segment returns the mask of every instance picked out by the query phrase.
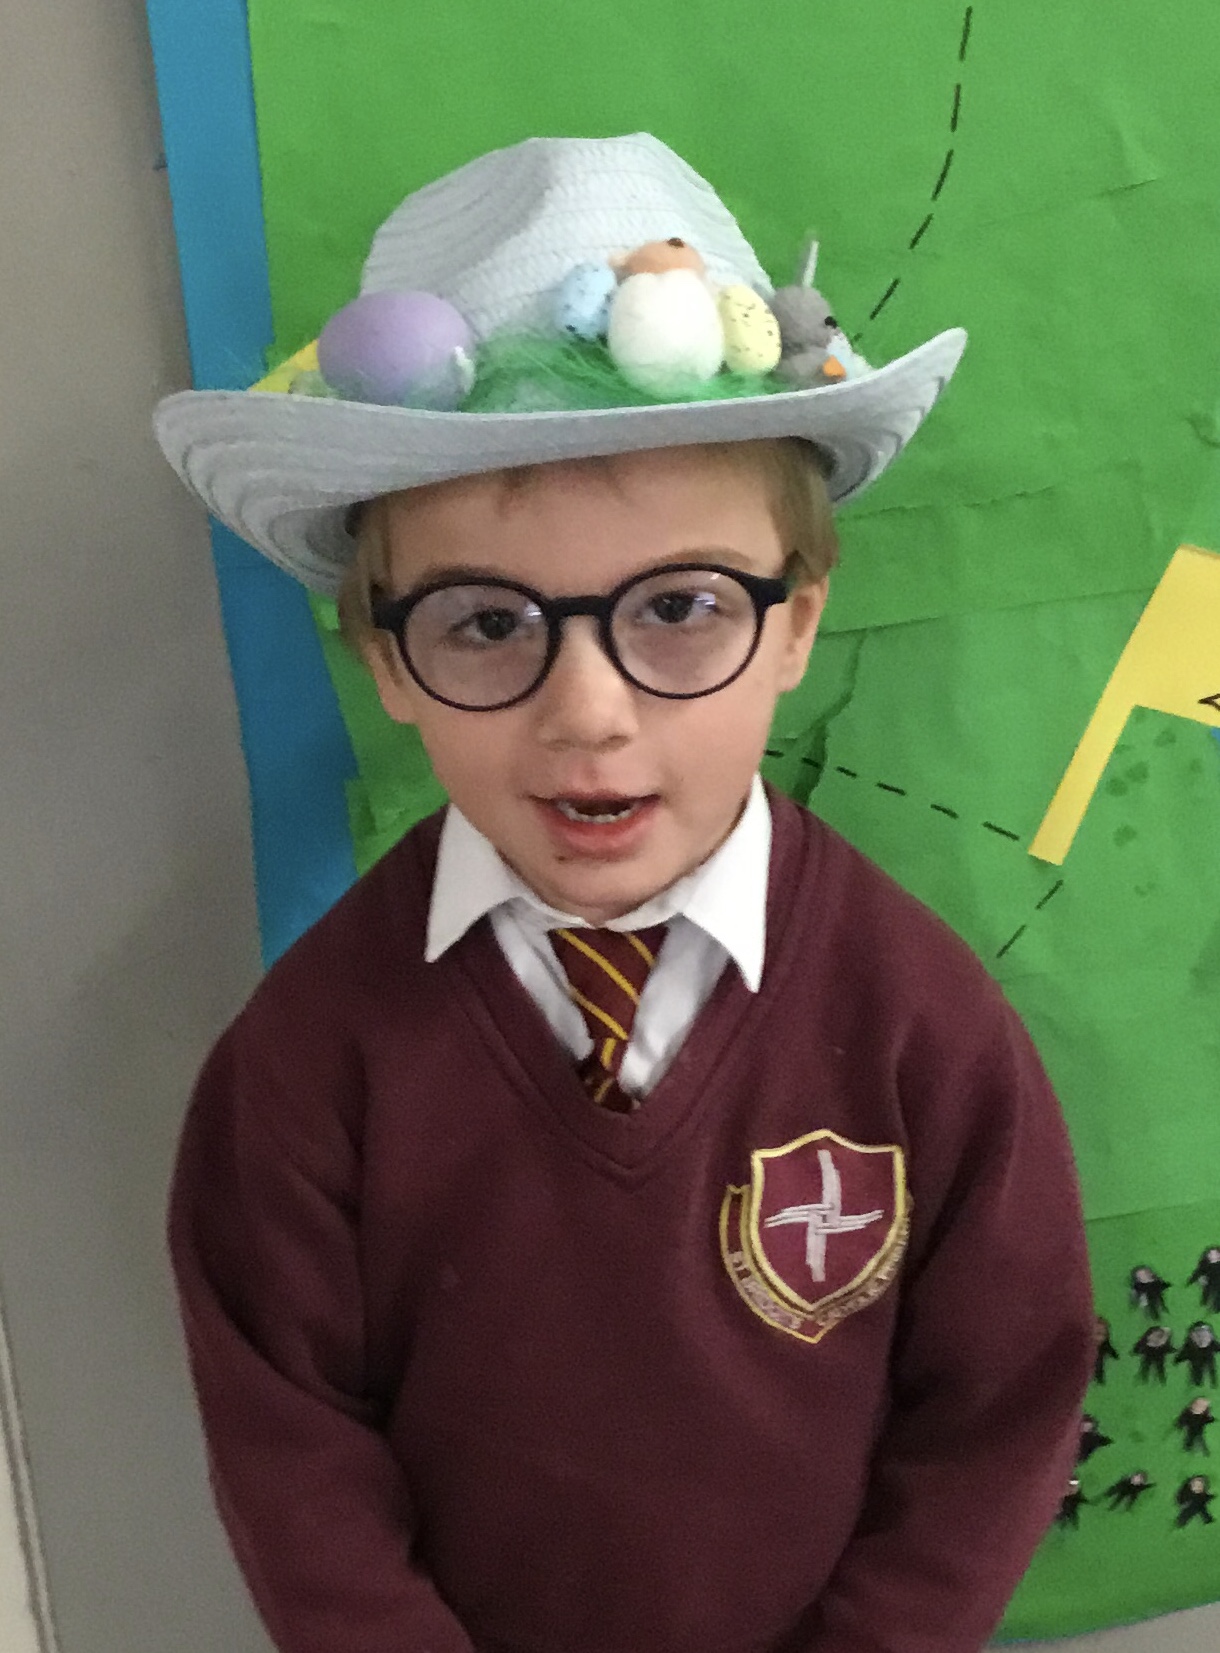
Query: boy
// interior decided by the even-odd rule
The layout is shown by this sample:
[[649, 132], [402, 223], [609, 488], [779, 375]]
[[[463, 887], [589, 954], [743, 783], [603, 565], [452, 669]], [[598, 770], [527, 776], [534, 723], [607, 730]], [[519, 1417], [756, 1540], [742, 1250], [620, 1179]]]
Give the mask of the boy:
[[[256, 1601], [283, 1653], [977, 1653], [1058, 1504], [1093, 1358], [1093, 1315], [1068, 1143], [1026, 1033], [968, 950], [867, 861], [756, 776], [778, 694], [800, 681], [835, 558], [828, 506], [875, 475], [920, 422], [962, 341], [820, 388], [713, 403], [539, 410], [533, 378], [520, 404], [498, 415], [355, 405], [326, 397], [182, 397], [161, 417], [166, 449], [212, 507], [300, 575], [340, 586], [344, 628], [368, 662], [387, 714], [416, 724], [451, 804], [419, 826], [275, 966], [217, 1046], [194, 1094], [172, 1195], [171, 1241], [218, 1502]], [[425, 233], [433, 291], [461, 295], [482, 339], [495, 286], [510, 326], [558, 269], [617, 247], [666, 242], [700, 250], [712, 277], [761, 281], [709, 188], [654, 140], [557, 141], [499, 152], [412, 197], [375, 243], [367, 271], [384, 285], [418, 285], [409, 260], [385, 283], [386, 250]], [[478, 203], [535, 236], [488, 256], [469, 218]], [[458, 221], [467, 262], [435, 253]]]

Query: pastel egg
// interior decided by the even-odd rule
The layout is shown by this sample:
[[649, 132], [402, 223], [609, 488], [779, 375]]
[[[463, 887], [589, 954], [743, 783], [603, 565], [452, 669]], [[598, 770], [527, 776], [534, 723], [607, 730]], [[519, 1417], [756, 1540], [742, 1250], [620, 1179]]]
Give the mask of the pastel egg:
[[684, 387], [711, 379], [722, 364], [724, 345], [723, 330], [715, 300], [702, 278], [687, 268], [629, 276], [619, 287], [611, 306], [607, 345], [612, 359], [628, 382], [650, 394], [659, 396], [682, 395]]
[[668, 239], [646, 243], [626, 254], [618, 263], [620, 277], [644, 273], [657, 274], [672, 270], [685, 269], [700, 275], [705, 274], [705, 263], [698, 251], [682, 238], [676, 236]]
[[572, 336], [592, 341], [605, 336], [608, 324], [610, 303], [616, 290], [618, 279], [616, 272], [609, 264], [586, 262], [577, 265], [566, 275], [556, 294], [555, 319], [559, 330]]
[[318, 339], [318, 366], [327, 384], [342, 397], [358, 401], [439, 409], [454, 409], [469, 388], [469, 365], [474, 346], [473, 332], [456, 308], [445, 299], [424, 291], [390, 291], [363, 294], [340, 310], [327, 323]]
[[762, 374], [772, 371], [781, 358], [781, 336], [778, 321], [764, 300], [746, 284], [735, 284], [720, 290], [716, 301], [724, 333], [724, 363], [732, 372]]

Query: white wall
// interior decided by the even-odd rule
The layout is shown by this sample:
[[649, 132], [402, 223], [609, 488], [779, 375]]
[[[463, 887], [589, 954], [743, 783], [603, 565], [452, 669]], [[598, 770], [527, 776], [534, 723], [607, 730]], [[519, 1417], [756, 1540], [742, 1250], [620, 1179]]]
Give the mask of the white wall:
[[151, 402], [188, 376], [144, 14], [140, 0], [4, 0], [0, 10], [0, 1008], [0, 1280], [62, 1653], [250, 1653], [263, 1648], [211, 1514], [163, 1257], [163, 1194], [184, 1095], [204, 1048], [256, 979], [256, 948], [243, 775], [203, 524], [157, 453], [148, 430]]
[[[212, 1514], [162, 1251], [165, 1184], [185, 1092], [208, 1043], [252, 986], [257, 968], [244, 782], [203, 523], [155, 452], [147, 422], [156, 396], [187, 381], [181, 314], [141, 0], [3, 0], [0, 21], [0, 968], [0, 1281], [61, 1653], [258, 1653], [265, 1648]], [[1075, 1644], [1081, 1653], [1217, 1653], [1220, 1613], [1207, 1611]], [[34, 1620], [13, 1570], [13, 1504], [0, 1466], [0, 1547], [8, 1540], [9, 1570], [0, 1561], [0, 1653], [24, 1653]]]

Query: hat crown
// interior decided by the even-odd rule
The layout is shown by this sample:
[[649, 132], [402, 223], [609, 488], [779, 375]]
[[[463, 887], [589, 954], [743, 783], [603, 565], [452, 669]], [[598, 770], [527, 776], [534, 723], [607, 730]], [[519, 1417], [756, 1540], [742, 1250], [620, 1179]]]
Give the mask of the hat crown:
[[601, 263], [644, 243], [679, 236], [699, 250], [714, 284], [745, 283], [769, 297], [772, 286], [736, 221], [709, 183], [667, 146], [649, 133], [605, 139], [534, 138], [485, 155], [413, 193], [389, 216], [375, 236], [361, 281], [361, 292], [420, 288], [445, 298], [458, 309], [481, 339], [506, 329], [528, 329], [547, 325], [559, 284], [575, 263]]

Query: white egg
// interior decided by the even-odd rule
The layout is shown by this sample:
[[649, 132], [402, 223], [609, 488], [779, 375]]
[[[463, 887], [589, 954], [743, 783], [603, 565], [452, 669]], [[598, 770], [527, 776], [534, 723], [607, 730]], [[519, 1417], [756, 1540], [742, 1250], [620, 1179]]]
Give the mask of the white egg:
[[636, 387], [657, 396], [679, 395], [693, 382], [704, 383], [717, 373], [724, 358], [724, 333], [715, 298], [700, 275], [686, 268], [632, 275], [621, 283], [611, 303], [607, 340], [610, 355], [623, 376]]

